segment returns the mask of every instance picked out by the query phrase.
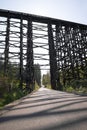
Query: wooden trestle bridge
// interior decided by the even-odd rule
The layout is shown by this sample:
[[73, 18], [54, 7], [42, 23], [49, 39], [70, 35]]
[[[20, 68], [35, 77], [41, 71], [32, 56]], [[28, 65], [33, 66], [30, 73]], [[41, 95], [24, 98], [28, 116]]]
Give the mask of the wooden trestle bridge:
[[12, 63], [18, 64], [19, 68], [19, 77], [22, 87], [22, 85], [24, 81], [24, 68], [26, 72], [25, 76], [26, 75], [25, 81], [27, 86], [29, 86], [34, 83], [34, 58], [47, 60], [47, 59], [43, 57], [46, 56], [46, 54], [42, 54], [34, 53], [33, 49], [38, 47], [38, 46], [48, 50], [49, 52], [49, 60], [51, 79], [51, 84], [53, 89], [61, 89], [61, 75], [63, 84], [73, 79], [79, 79], [83, 78], [85, 79], [87, 78], [87, 74], [82, 75], [80, 70], [86, 71], [85, 70], [87, 67], [87, 25], [80, 24], [72, 22], [57, 19], [46, 17], [24, 13], [0, 9], [0, 61], [3, 61], [4, 65], [3, 71], [4, 75], [8, 75], [9, 69], [8, 65], [10, 61]]

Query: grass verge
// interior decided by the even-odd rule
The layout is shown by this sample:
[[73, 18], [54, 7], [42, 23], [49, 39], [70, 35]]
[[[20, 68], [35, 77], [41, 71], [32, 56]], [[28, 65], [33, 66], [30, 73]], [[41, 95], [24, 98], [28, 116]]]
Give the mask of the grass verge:
[[[0, 98], [0, 109], [1, 109], [6, 105], [18, 99], [22, 98], [22, 97], [27, 95], [28, 94], [30, 93], [26, 90], [27, 89], [21, 90], [18, 88], [17, 88], [13, 90], [9, 93], [5, 93], [3, 96], [3, 98]], [[32, 91], [36, 91], [40, 88], [36, 82], [35, 84], [35, 89]]]

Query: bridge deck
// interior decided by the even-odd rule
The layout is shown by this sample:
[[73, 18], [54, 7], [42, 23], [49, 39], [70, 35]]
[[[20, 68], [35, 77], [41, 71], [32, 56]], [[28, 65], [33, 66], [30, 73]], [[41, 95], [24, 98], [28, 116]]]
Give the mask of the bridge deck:
[[67, 93], [58, 91], [50, 90], [45, 88], [41, 88], [40, 90], [36, 92], [31, 95], [29, 95], [22, 99], [20, 103], [12, 108], [11, 109], [11, 110], [3, 114], [0, 118], [0, 130], [40, 130], [86, 130], [87, 128], [87, 96], [81, 96]]
[[21, 12], [6, 10], [0, 9], [0, 16], [4, 17], [8, 17], [9, 15], [9, 18], [14, 18], [21, 19], [22, 18], [26, 20], [30, 18], [31, 18], [33, 22], [37, 22], [46, 23], [51, 22], [53, 24], [60, 24], [61, 22], [62, 26], [64, 24], [65, 25], [78, 26], [87, 27], [87, 25], [79, 23], [77, 23], [69, 21], [62, 20], [54, 18], [52, 18], [44, 16], [35, 15]]

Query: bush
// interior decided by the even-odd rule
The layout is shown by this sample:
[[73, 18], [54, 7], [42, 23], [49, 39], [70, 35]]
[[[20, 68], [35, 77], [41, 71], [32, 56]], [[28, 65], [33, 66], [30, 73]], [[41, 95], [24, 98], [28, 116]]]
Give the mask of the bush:
[[69, 87], [66, 87], [65, 91], [69, 92], [73, 92], [74, 90], [72, 86], [67, 86]]
[[9, 91], [10, 85], [8, 81], [8, 78], [6, 77], [0, 77], [0, 97], [2, 98], [3, 97], [5, 93]]
[[49, 89], [52, 89], [50, 84], [47, 84], [45, 87]]
[[4, 98], [3, 105], [7, 104], [13, 101], [14, 101], [13, 96], [14, 95], [7, 93], [9, 94], [4, 94]]
[[17, 90], [13, 90], [13, 91], [9, 93], [5, 93], [3, 99], [4, 99], [2, 103], [4, 105], [5, 105], [20, 98], [26, 95], [27, 93], [27, 91], [23, 91], [19, 89], [15, 89]]
[[72, 80], [70, 83], [70, 84], [74, 89], [78, 89], [82, 87], [83, 88], [87, 88], [87, 80], [86, 79], [82, 80], [83, 79], [79, 80]]
[[75, 91], [85, 93], [87, 92], [87, 80], [85, 78], [84, 80], [82, 79], [78, 80], [72, 80], [68, 83], [67, 83], [65, 88], [64, 86], [64, 91], [72, 92]]
[[40, 85], [39, 87], [36, 81], [35, 80], [35, 85], [34, 90], [38, 90], [40, 87]]

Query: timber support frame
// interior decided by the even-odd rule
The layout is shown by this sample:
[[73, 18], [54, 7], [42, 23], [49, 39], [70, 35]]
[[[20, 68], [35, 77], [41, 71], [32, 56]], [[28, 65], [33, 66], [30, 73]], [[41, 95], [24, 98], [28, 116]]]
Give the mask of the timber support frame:
[[[18, 64], [19, 71], [20, 87], [22, 88], [24, 82], [26, 83], [26, 87], [31, 91], [33, 90], [34, 86], [34, 54], [33, 49], [36, 42], [36, 40], [34, 43], [34, 39], [37, 38], [47, 39], [49, 48], [48, 50], [49, 52], [49, 60], [51, 79], [51, 84], [53, 89], [57, 89], [62, 90], [60, 86], [62, 85], [60, 84], [64, 85], [74, 79], [87, 79], [87, 74], [85, 70], [87, 69], [87, 25], [61, 20], [52, 18], [45, 17], [41, 16], [18, 12], [0, 9], [0, 61], [1, 59], [3, 63], [4, 61], [4, 67], [3, 72], [5, 76], [7, 76], [9, 72], [9, 64], [12, 63]], [[46, 32], [46, 34], [36, 34], [38, 30]], [[44, 44], [41, 46], [46, 49]]]

